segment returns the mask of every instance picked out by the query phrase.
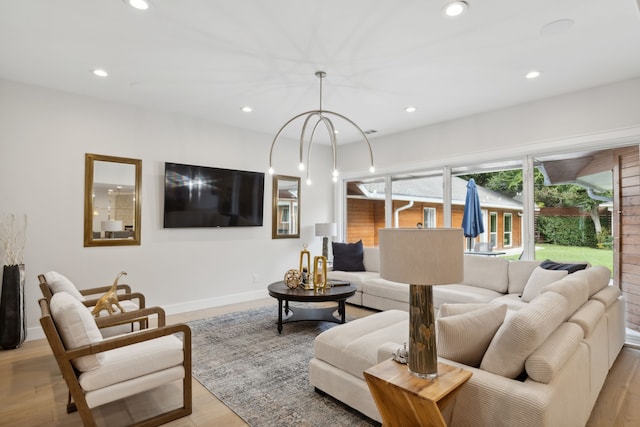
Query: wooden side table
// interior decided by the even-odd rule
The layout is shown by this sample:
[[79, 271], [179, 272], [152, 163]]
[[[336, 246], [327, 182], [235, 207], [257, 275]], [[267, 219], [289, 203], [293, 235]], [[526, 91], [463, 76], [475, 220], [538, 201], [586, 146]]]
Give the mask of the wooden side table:
[[440, 411], [449, 404], [462, 385], [472, 376], [472, 372], [453, 366], [438, 362], [438, 376], [434, 381], [418, 378], [410, 374], [407, 366], [389, 359], [366, 370], [364, 376], [381, 415], [384, 427], [431, 426], [447, 426]]

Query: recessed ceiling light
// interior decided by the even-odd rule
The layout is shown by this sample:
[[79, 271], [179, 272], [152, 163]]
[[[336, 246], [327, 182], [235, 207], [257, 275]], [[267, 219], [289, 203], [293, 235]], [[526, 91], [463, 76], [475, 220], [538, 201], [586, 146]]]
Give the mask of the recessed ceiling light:
[[107, 71], [103, 69], [93, 69], [92, 72], [95, 76], [102, 77], [108, 77], [108, 75], [109, 75]]
[[406, 112], [411, 113], [416, 111], [416, 107], [413, 106], [409, 106], [405, 108], [405, 110]]
[[245, 106], [241, 108], [242, 111], [247, 113], [252, 112], [252, 108], [249, 106]]
[[469, 6], [467, 2], [463, 1], [454, 1], [445, 5], [443, 9], [443, 14], [448, 17], [457, 17], [465, 13]]
[[150, 7], [150, 2], [147, 0], [124, 0], [127, 4], [136, 9], [141, 10], [146, 10]]
[[533, 79], [537, 78], [542, 74], [541, 71], [537, 70], [533, 70], [531, 71], [530, 71], [524, 76], [528, 79]]

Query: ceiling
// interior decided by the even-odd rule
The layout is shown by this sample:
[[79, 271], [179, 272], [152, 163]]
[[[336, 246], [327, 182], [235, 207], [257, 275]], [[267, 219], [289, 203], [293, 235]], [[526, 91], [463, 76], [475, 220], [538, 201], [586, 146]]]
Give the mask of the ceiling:
[[[636, 0], [469, 0], [469, 12], [455, 20], [440, 13], [445, 0], [326, 0], [322, 1], [296, 0], [153, 0], [148, 11], [134, 10], [121, 0], [4, 0], [0, 2], [0, 78], [42, 86], [136, 106], [167, 111], [273, 135], [290, 117], [319, 107], [317, 70], [325, 70], [323, 108], [348, 116], [364, 130], [377, 130], [372, 138], [461, 117], [640, 76], [640, 16]], [[337, 123], [339, 141], [353, 141], [357, 135], [344, 124]], [[90, 71], [99, 67], [109, 71], [107, 79], [93, 76]], [[524, 75], [534, 68], [543, 72], [538, 79], [527, 80]], [[551, 24], [569, 18], [574, 25]], [[408, 105], [417, 107], [413, 114], [403, 111]], [[241, 112], [242, 106], [252, 106], [252, 113]]]

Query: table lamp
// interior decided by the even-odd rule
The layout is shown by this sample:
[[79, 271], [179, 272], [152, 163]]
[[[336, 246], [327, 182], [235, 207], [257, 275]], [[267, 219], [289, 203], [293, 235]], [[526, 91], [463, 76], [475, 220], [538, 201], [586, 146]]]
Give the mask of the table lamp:
[[409, 341], [408, 368], [413, 375], [422, 378], [435, 379], [437, 375], [437, 355], [432, 286], [462, 282], [463, 278], [463, 261], [464, 239], [462, 229], [437, 228], [425, 229], [387, 229], [379, 229], [380, 276], [385, 279], [397, 282], [410, 284]]
[[322, 256], [328, 259], [328, 238], [333, 237], [337, 235], [337, 223], [315, 223], [315, 236], [323, 236], [323, 243]]

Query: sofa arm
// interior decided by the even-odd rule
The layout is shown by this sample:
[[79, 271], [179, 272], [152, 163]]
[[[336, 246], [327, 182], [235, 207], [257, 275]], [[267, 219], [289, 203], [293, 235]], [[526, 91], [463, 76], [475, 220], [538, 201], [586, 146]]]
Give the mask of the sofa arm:
[[456, 366], [460, 366], [472, 372], [472, 377], [461, 387], [453, 406], [448, 424], [452, 426], [504, 426], [537, 427], [541, 426], [558, 427], [584, 426], [588, 419], [590, 411], [588, 407], [589, 395], [589, 377], [588, 373], [589, 355], [587, 347], [581, 343], [565, 364], [559, 375], [548, 384], [539, 383], [529, 378], [523, 381], [506, 378], [486, 371], [446, 360], [441, 361]]

